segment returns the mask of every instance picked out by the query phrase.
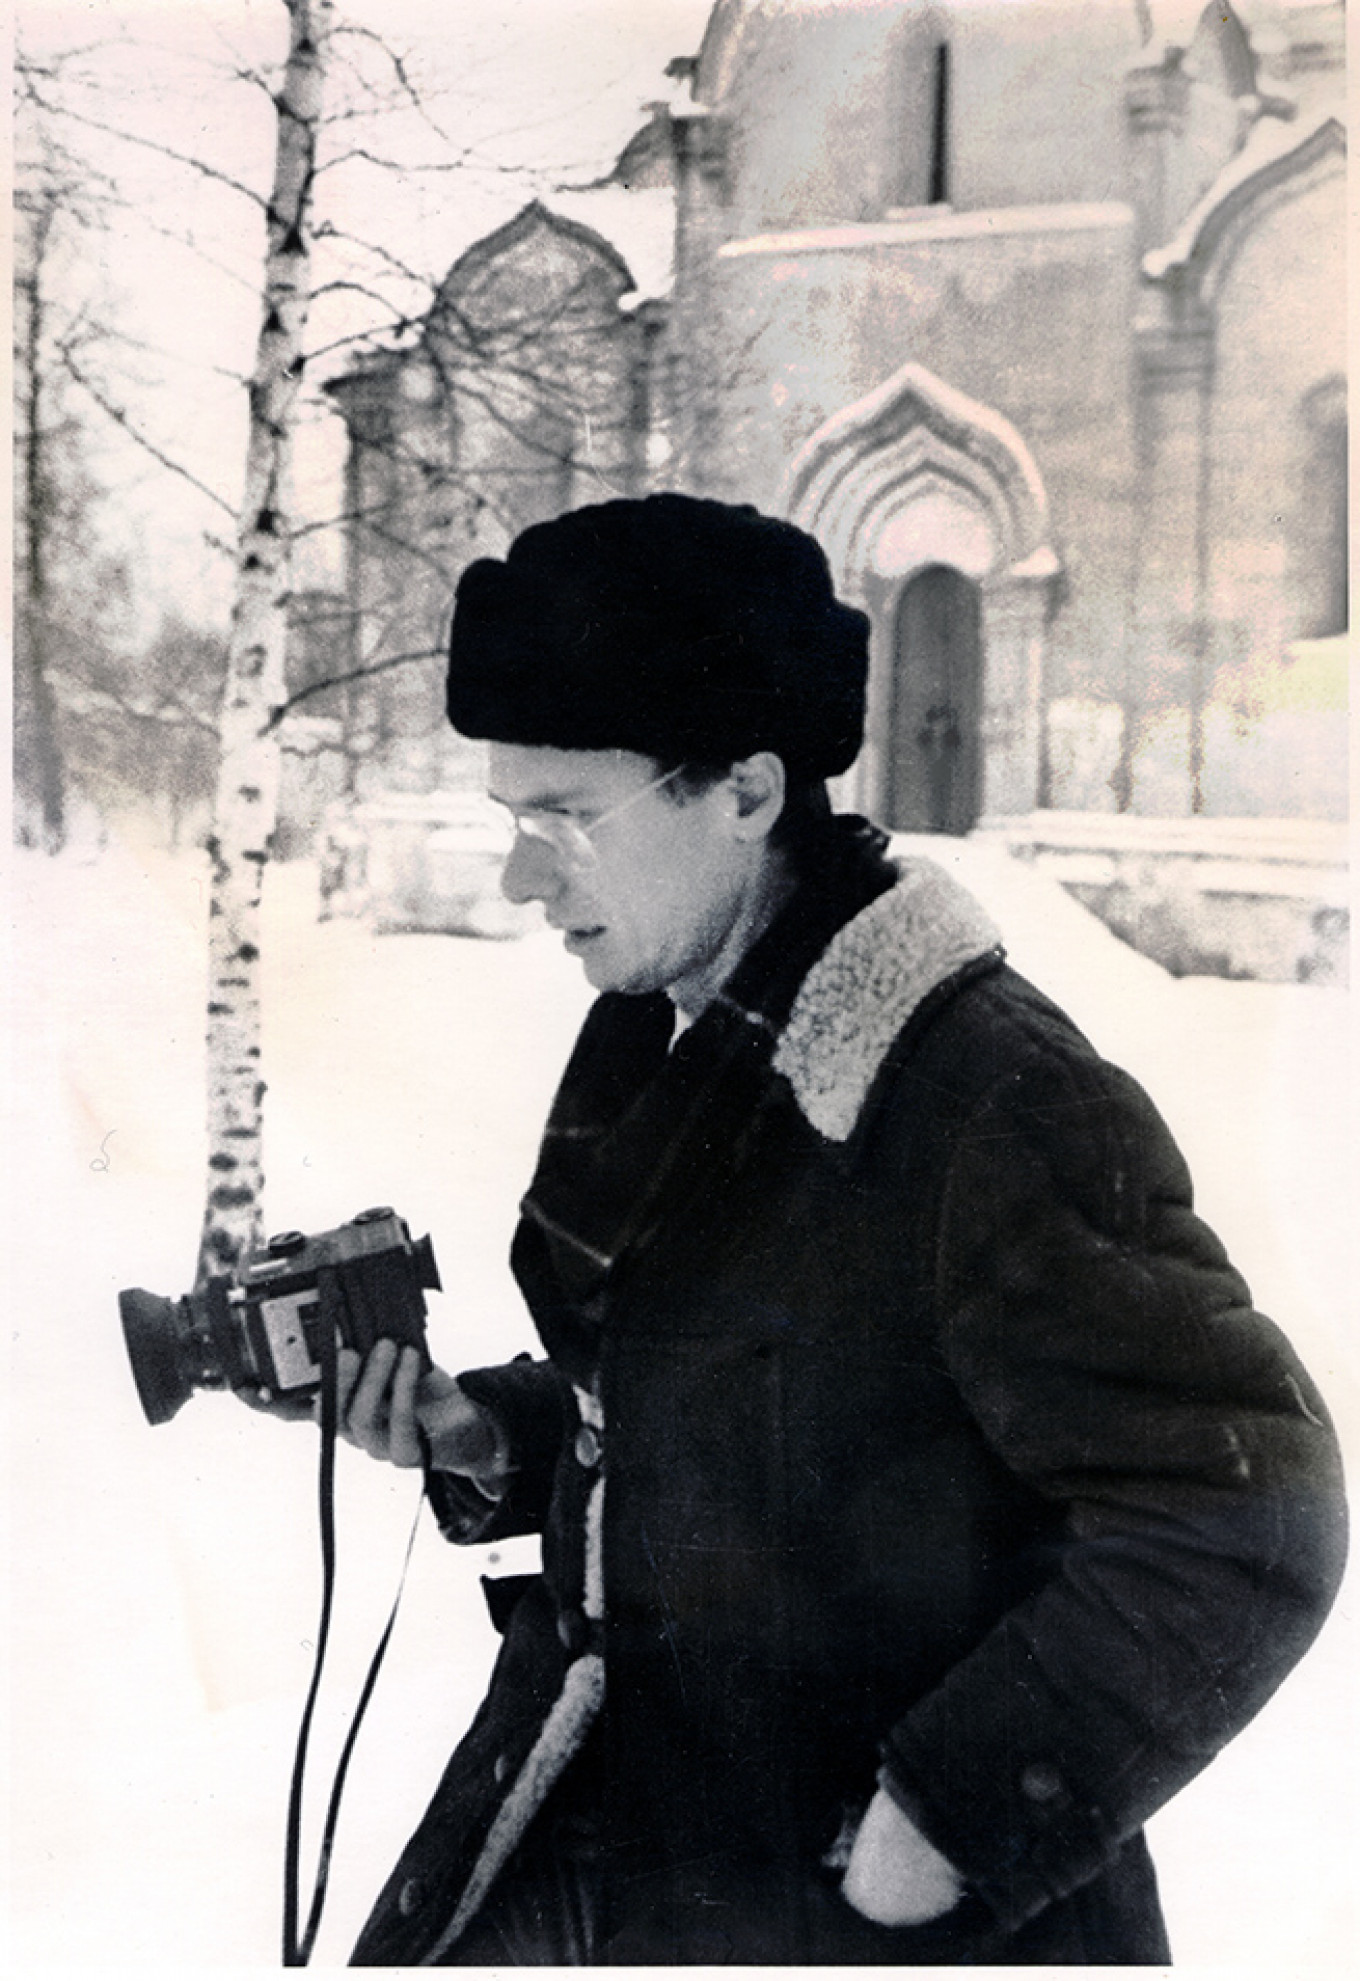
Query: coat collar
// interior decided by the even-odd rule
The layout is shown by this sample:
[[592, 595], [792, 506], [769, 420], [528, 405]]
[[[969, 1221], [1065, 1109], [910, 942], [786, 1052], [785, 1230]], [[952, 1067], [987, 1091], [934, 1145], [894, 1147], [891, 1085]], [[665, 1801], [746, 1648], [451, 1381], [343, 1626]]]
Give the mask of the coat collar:
[[772, 1057], [772, 1070], [787, 1079], [805, 1119], [827, 1140], [844, 1143], [854, 1130], [874, 1080], [895, 1038], [931, 992], [962, 968], [1000, 950], [1000, 933], [978, 903], [941, 868], [924, 858], [900, 860], [897, 881], [839, 930], [803, 981]]

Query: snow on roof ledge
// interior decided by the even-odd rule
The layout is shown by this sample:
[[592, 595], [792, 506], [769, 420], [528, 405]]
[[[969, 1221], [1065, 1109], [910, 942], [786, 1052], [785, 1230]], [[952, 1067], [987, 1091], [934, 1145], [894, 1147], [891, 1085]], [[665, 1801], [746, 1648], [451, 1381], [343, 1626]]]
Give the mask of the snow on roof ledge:
[[625, 310], [634, 310], [647, 300], [669, 295], [674, 277], [675, 194], [667, 187], [628, 189], [614, 184], [582, 191], [553, 193], [550, 209], [600, 234], [618, 251], [633, 276], [635, 287], [620, 304]]
[[855, 222], [754, 235], [725, 242], [718, 250], [719, 259], [859, 250], [876, 246], [911, 245], [925, 241], [973, 238], [1001, 238], [1032, 233], [1073, 233], [1121, 230], [1132, 226], [1133, 209], [1122, 201], [956, 210], [946, 206], [922, 208], [910, 218]]
[[1301, 167], [1333, 145], [1344, 154], [1347, 134], [1336, 115], [1323, 112], [1301, 126], [1262, 119], [1254, 127], [1243, 149], [1227, 164], [1193, 208], [1171, 241], [1143, 257], [1142, 270], [1148, 281], [1163, 283], [1186, 267], [1213, 231], [1217, 218], [1227, 216], [1258, 177], [1266, 184], [1296, 166]]

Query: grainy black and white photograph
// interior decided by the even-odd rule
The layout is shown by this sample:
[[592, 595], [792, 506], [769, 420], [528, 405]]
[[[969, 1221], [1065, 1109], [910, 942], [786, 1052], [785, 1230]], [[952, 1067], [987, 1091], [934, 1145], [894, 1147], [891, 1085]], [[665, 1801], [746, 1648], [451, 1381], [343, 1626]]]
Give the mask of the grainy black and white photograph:
[[1043, 1967], [1340, 1974], [1356, 1964], [1360, 1641], [1344, 1491], [1360, 1450], [1349, 888], [1346, 21], [1341, 0], [18, 0], [13, 61], [14, 680], [10, 945], [11, 1972], [469, 1965]]

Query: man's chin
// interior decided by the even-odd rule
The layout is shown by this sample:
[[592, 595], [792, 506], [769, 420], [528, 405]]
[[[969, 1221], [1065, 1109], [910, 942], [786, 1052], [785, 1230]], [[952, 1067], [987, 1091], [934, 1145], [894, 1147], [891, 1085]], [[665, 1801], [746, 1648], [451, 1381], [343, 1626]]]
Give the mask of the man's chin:
[[589, 983], [598, 991], [623, 989], [628, 986], [616, 980], [619, 975], [617, 961], [611, 959], [604, 930], [565, 931], [564, 946], [567, 953], [578, 960]]
[[649, 973], [639, 967], [629, 968], [627, 961], [611, 950], [606, 933], [572, 932], [566, 936], [564, 946], [580, 963], [587, 981], [595, 991], [622, 994], [646, 994], [660, 987]]

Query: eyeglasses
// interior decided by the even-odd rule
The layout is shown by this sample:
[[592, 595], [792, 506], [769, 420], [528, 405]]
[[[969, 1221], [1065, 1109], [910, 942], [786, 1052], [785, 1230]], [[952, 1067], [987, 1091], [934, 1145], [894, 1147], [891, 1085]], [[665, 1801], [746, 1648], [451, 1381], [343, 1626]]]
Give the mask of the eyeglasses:
[[661, 789], [679, 774], [679, 765], [655, 778], [603, 812], [579, 816], [569, 811], [515, 806], [499, 799], [492, 800], [508, 818], [515, 833], [548, 848], [563, 866], [577, 870], [588, 869], [598, 858], [593, 837], [602, 827], [623, 815], [650, 793]]

